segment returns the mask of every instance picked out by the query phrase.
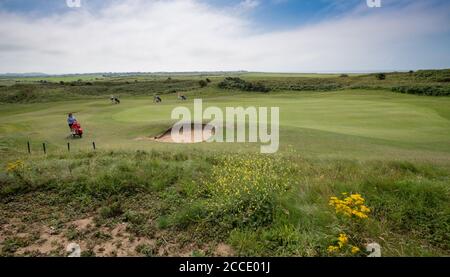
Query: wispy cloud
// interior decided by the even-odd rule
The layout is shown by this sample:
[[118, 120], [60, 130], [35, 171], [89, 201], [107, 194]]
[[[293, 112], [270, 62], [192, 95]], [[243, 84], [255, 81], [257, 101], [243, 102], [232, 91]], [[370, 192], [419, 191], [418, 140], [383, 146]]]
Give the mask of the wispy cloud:
[[433, 67], [450, 67], [449, 39], [450, 25], [449, 5], [439, 6], [428, 4], [424, 1], [408, 4], [395, 9], [352, 11], [347, 15], [306, 26], [293, 27], [286, 31], [254, 32], [254, 23], [241, 14], [232, 14], [195, 0], [150, 1], [136, 0], [115, 0], [95, 13], [85, 9], [73, 10], [72, 12], [36, 18], [0, 11], [0, 72], [40, 72], [57, 73], [80, 72], [138, 71], [236, 70], [241, 69], [263, 71], [357, 71], [387, 69], [409, 69]]
[[260, 5], [260, 1], [258, 0], [244, 0], [239, 3], [239, 8], [246, 10], [250, 10], [255, 8], [259, 6]]

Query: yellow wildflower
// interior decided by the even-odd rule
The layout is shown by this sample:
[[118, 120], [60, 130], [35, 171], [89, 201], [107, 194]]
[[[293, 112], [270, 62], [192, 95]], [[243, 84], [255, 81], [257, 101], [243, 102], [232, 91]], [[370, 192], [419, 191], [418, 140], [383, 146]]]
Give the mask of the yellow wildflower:
[[370, 213], [371, 210], [369, 210], [371, 209], [365, 206], [363, 204], [360, 208], [361, 212], [366, 213]]
[[339, 247], [335, 246], [329, 246], [328, 248], [328, 252], [330, 253], [334, 253], [339, 251]]
[[24, 166], [24, 162], [21, 160], [16, 160], [18, 161], [8, 163], [7, 168], [6, 167], [7, 172], [15, 172], [23, 168]]
[[338, 243], [339, 247], [341, 248], [345, 246], [348, 242], [348, 238], [346, 234], [340, 234], [338, 240], [339, 240]]
[[[329, 205], [335, 207], [335, 212], [339, 214], [339, 213], [349, 217], [355, 216], [355, 217], [363, 219], [368, 218], [368, 214], [371, 210], [366, 206], [364, 205], [365, 199], [359, 194], [352, 194], [344, 199], [340, 199], [337, 197], [330, 197]], [[344, 193], [343, 196], [348, 195]]]

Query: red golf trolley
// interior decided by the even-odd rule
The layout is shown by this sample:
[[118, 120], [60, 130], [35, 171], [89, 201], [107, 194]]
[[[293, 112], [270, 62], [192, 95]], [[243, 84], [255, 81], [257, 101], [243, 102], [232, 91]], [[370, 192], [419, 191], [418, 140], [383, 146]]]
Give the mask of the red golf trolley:
[[75, 138], [78, 136], [80, 138], [82, 138], [83, 134], [83, 129], [82, 129], [80, 124], [76, 121], [72, 124], [71, 129], [71, 133], [74, 139]]

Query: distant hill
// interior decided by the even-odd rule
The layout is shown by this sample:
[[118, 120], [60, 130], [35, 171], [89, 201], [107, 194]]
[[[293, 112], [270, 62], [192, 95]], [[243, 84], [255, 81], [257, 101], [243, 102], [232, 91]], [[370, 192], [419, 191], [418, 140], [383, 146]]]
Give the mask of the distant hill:
[[33, 77], [47, 77], [50, 75], [43, 73], [38, 73], [33, 72], [29, 73], [6, 73], [0, 74], [0, 77], [13, 78]]
[[208, 75], [217, 75], [236, 74], [240, 74], [249, 73], [246, 71], [193, 71], [191, 72], [109, 72], [87, 73], [59, 74], [33, 73], [0, 73], [0, 78], [15, 78], [38, 77], [60, 77], [83, 76], [94, 76], [101, 75], [105, 77], [122, 77], [133, 76], [150, 75], [163, 76], [167, 75], [174, 76], [185, 76]]

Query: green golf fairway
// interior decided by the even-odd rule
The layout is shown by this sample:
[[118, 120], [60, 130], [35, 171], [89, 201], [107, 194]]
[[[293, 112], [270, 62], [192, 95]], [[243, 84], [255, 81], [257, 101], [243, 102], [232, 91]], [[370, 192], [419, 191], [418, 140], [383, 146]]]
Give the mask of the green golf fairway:
[[[193, 110], [193, 98], [203, 98], [203, 106], [233, 107], [240, 106], [247, 107], [251, 106], [280, 107], [280, 152], [294, 151], [308, 157], [331, 158], [423, 160], [448, 163], [450, 159], [450, 99], [425, 97], [397, 94], [381, 91], [352, 90], [348, 91], [316, 93], [301, 93], [237, 94], [227, 93], [205, 94], [190, 94], [187, 102], [176, 101], [176, 94], [163, 96], [163, 104], [154, 104], [151, 97], [124, 97], [121, 105], [111, 105], [108, 99], [102, 100], [82, 100], [33, 104], [8, 104], [0, 106], [0, 142], [2, 147], [13, 147], [20, 152], [26, 151], [26, 142], [31, 140], [33, 151], [40, 151], [42, 142], [47, 142], [49, 151], [64, 151], [69, 141], [73, 150], [90, 148], [94, 140], [98, 148], [112, 150], [146, 150], [157, 149], [170, 150], [199, 149], [236, 152], [257, 149], [260, 145], [256, 143], [204, 143], [189, 145], [167, 144], [139, 138], [156, 136], [168, 128], [175, 121], [170, 118], [172, 109], [178, 106], [186, 106]], [[65, 121], [68, 112], [74, 112], [85, 131], [85, 136], [81, 139], [68, 139], [69, 131]]]

